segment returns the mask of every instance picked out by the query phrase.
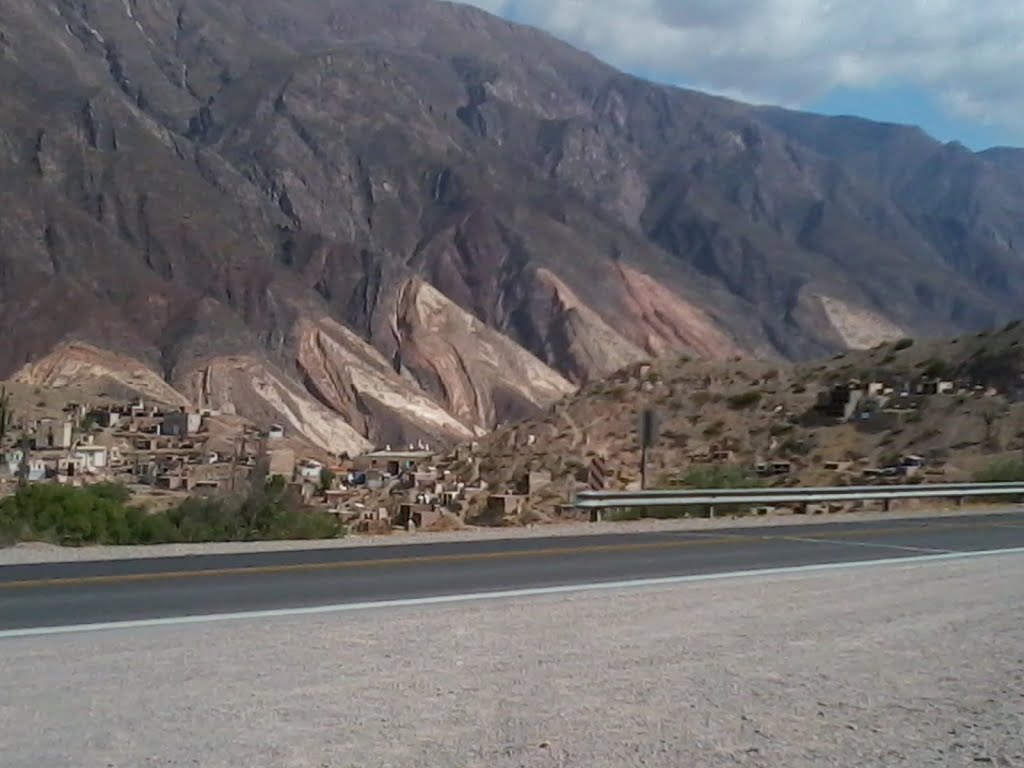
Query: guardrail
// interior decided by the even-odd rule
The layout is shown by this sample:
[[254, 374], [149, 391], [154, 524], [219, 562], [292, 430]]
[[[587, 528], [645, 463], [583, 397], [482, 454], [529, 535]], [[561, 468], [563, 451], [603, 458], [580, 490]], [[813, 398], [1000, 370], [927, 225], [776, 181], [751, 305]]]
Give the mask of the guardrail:
[[882, 486], [813, 487], [670, 490], [636, 491], [585, 491], [578, 493], [573, 503], [578, 508], [596, 511], [611, 509], [677, 506], [707, 507], [713, 517], [716, 506], [731, 505], [766, 506], [780, 504], [795, 504], [802, 505], [850, 501], [882, 501], [887, 511], [893, 501], [903, 499], [949, 498], [961, 502], [965, 499], [975, 497], [1017, 497], [1024, 501], [1024, 483], [999, 483], [985, 484], [971, 483], [929, 484], [923, 483]]

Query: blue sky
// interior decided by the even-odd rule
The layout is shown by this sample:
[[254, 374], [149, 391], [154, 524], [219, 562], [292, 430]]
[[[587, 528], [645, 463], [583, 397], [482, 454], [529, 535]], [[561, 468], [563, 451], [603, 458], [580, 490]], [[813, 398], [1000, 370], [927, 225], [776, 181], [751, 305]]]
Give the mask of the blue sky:
[[806, 105], [809, 110], [831, 115], [858, 115], [880, 121], [919, 125], [936, 138], [944, 142], [959, 141], [972, 149], [979, 150], [998, 145], [1013, 145], [1017, 137], [1013, 131], [987, 126], [976, 120], [959, 118], [945, 109], [926, 89], [909, 86], [878, 86], [870, 89], [852, 89], [838, 86], [821, 98]]
[[693, 87], [749, 101], [831, 114], [852, 114], [882, 121], [917, 124], [942, 141], [957, 140], [976, 150], [996, 145], [1024, 146], [1024, 88], [1017, 73], [1024, 72], [1024, 2], [1020, 0], [896, 0], [569, 0], [468, 0], [473, 4], [513, 20], [536, 25], [623, 69], [655, 80]]

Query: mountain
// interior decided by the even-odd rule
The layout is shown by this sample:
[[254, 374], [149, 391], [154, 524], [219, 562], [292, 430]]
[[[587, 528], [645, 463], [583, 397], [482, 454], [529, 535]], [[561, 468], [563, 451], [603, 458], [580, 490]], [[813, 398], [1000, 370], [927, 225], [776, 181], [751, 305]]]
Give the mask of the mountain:
[[0, 172], [0, 376], [35, 381], [42, 371], [75, 370], [77, 377], [108, 378], [111, 358], [147, 369], [186, 400], [284, 422], [326, 448], [419, 440], [460, 441], [536, 411], [577, 388], [641, 359], [684, 353], [708, 359], [802, 359], [909, 335], [951, 334], [998, 324], [1024, 311], [1024, 151], [1001, 149], [979, 154], [934, 141], [917, 129], [759, 108], [629, 77], [537, 30], [512, 24], [472, 8], [427, 0], [0, 0]]

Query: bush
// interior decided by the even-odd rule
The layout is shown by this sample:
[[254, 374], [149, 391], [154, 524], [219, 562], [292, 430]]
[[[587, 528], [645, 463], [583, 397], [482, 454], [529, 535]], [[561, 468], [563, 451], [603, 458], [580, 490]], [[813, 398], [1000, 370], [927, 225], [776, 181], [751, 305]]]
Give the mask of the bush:
[[334, 516], [303, 510], [282, 481], [278, 478], [246, 496], [226, 499], [189, 499], [169, 511], [151, 514], [138, 507], [128, 505], [130, 491], [119, 485], [102, 485], [79, 489], [55, 485], [31, 485], [0, 503], [0, 542], [8, 544], [20, 541], [47, 541], [67, 546], [94, 544], [122, 545], [185, 542], [207, 542], [337, 538], [346, 531]]
[[893, 347], [894, 351], [900, 351], [908, 349], [914, 345], [914, 340], [910, 338], [902, 338], [895, 343]]
[[126, 488], [114, 485], [104, 485], [81, 489], [52, 485], [33, 485], [19, 490], [17, 494], [0, 503], [0, 537], [9, 542], [28, 540], [43, 540], [63, 545], [148, 543], [157, 538], [162, 526], [139, 508], [125, 505], [130, 496]]
[[717, 489], [759, 487], [763, 484], [761, 478], [748, 470], [738, 467], [704, 466], [706, 467], [694, 467], [679, 479], [678, 484], [686, 487], [704, 489]]
[[331, 490], [335, 481], [337, 476], [335, 472], [327, 468], [323, 468], [321, 471], [319, 480], [318, 489], [321, 493]]
[[810, 439], [804, 439], [793, 437], [783, 442], [780, 447], [781, 453], [788, 456], [806, 456], [810, 454], [815, 446], [814, 441]]
[[727, 403], [730, 408], [734, 410], [742, 410], [756, 406], [762, 400], [763, 396], [762, 392], [756, 390], [752, 390], [747, 392], [731, 396], [727, 399]]
[[949, 375], [952, 371], [952, 367], [947, 361], [937, 358], [932, 358], [922, 364], [922, 375], [929, 378], [940, 379]]
[[[704, 466], [694, 468], [677, 480], [669, 479], [667, 484], [700, 489], [753, 488], [763, 486], [763, 480], [755, 474], [739, 467]], [[632, 507], [615, 512], [609, 519], [616, 521], [632, 521], [644, 519], [675, 519], [691, 517], [702, 517], [707, 515], [707, 508], [688, 505], [651, 507]], [[716, 505], [716, 514], [725, 515], [741, 515], [750, 513], [749, 506], [736, 504]]]
[[977, 472], [974, 478], [975, 482], [984, 483], [1024, 482], [1024, 461], [1009, 459], [993, 463]]
[[695, 392], [691, 396], [692, 402], [699, 407], [712, 403], [719, 402], [723, 397], [718, 393], [705, 390], [700, 390]]

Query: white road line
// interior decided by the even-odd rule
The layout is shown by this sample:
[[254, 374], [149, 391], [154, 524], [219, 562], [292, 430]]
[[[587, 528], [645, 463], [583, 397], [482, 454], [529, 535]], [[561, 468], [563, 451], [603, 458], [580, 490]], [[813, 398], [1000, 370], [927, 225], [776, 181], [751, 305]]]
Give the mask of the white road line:
[[854, 546], [923, 553], [942, 554], [955, 554], [956, 550], [876, 543], [847, 540], [837, 540], [817, 538], [811, 538], [780, 536], [776, 537], [765, 535], [765, 539], [824, 544]]
[[378, 609], [448, 605], [506, 599], [636, 589], [758, 577], [792, 575], [871, 567], [908, 565], [996, 556], [1024, 555], [1024, 547], [1010, 549], [946, 553], [843, 563], [831, 563], [708, 574], [513, 590], [320, 606], [312, 607], [187, 616], [49, 627], [18, 629], [0, 631], [0, 640], [112, 630], [137, 629], [243, 620], [268, 619], [365, 611]]

